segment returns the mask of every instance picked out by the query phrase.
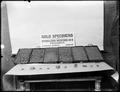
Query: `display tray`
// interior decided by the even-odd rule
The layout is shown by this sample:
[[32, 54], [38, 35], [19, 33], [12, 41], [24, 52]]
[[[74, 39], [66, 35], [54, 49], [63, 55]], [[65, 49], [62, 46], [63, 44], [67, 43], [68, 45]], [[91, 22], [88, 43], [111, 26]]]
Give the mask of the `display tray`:
[[14, 67], [5, 74], [10, 75], [27, 75], [25, 76], [30, 75], [42, 75], [57, 74], [63, 74], [67, 73], [65, 74], [72, 73], [85, 73], [83, 72], [87, 73], [94, 72], [109, 71], [114, 71], [114, 69], [106, 63], [104, 62], [99, 62], [95, 63], [91, 62], [89, 64], [89, 62], [87, 63], [65, 63], [49, 64], [19, 64]]
[[58, 48], [45, 48], [44, 61], [44, 63], [58, 63]]
[[59, 62], [66, 63], [71, 63], [73, 60], [72, 52], [71, 47], [63, 47], [59, 48]]
[[84, 61], [88, 62], [87, 53], [86, 55], [85, 48], [82, 46], [75, 46], [77, 47], [72, 47], [73, 61], [74, 62], [86, 62]]
[[30, 56], [32, 52], [32, 49], [26, 48], [23, 48], [19, 49], [19, 50], [17, 54], [16, 58], [14, 62], [16, 64], [25, 64], [29, 62]]
[[85, 46], [84, 49], [85, 47], [85, 51], [87, 55], [89, 61], [103, 61], [104, 60], [101, 53], [100, 52], [99, 48], [96, 46]]
[[44, 58], [44, 49], [37, 48], [32, 50], [32, 54], [31, 54], [29, 63], [39, 63], [43, 62]]
[[114, 69], [106, 63], [105, 63], [103, 58], [98, 47], [96, 46], [77, 46], [73, 47], [68, 47], [50, 48], [40, 48], [24, 49], [20, 49], [17, 54], [15, 62], [18, 64], [15, 66], [5, 74], [9, 75], [39, 75], [50, 74], [54, 74], [77, 73], [97, 72], [106, 71], [114, 71]]
[[96, 46], [75, 46], [73, 47], [65, 47], [49, 48], [25, 48], [27, 49], [23, 48], [19, 49], [19, 50], [16, 57], [15, 64], [22, 64], [37, 63], [70, 63], [85, 62], [95, 62], [104, 61], [104, 60], [98, 47]]

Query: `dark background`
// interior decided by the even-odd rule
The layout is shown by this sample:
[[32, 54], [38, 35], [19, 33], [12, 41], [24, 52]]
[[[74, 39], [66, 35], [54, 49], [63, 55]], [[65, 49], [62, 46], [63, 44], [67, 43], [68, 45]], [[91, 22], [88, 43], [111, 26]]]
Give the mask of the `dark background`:
[[117, 1], [104, 1], [104, 51], [107, 53], [104, 53], [104, 58], [105, 56], [106, 62], [107, 62], [112, 66], [118, 71], [119, 71], [119, 2]]

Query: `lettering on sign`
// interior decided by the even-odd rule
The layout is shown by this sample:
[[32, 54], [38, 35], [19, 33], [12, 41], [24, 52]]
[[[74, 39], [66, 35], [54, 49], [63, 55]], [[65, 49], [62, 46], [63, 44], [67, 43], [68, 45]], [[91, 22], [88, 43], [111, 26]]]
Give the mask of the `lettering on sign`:
[[41, 35], [40, 39], [41, 38], [41, 40], [40, 40], [41, 42], [41, 47], [45, 48], [48, 47], [56, 47], [69, 46], [74, 46], [74, 37], [73, 33], [69, 33], [71, 34], [46, 34], [48, 35], [44, 34], [46, 35]]

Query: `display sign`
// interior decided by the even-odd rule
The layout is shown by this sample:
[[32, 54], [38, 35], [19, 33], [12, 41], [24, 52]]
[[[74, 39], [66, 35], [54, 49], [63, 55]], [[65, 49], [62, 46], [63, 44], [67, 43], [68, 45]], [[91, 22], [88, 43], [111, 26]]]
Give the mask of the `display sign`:
[[40, 39], [41, 43], [40, 41], [41, 45], [40, 43], [41, 48], [52, 47], [61, 47], [66, 46], [64, 47], [68, 46], [66, 47], [71, 46], [75, 46], [74, 39], [74, 34], [72, 33], [69, 33], [65, 34], [45, 34], [40, 36]]

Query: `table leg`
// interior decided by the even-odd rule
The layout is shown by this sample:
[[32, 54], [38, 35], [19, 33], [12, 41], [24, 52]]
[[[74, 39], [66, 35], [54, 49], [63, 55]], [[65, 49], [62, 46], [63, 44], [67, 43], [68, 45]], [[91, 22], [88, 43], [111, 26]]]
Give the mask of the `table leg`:
[[20, 82], [20, 91], [25, 91], [25, 87], [24, 84], [25, 86], [24, 82]]
[[30, 91], [30, 83], [26, 83], [25, 81], [25, 91]]
[[13, 83], [14, 87], [14, 91], [16, 91], [17, 87], [16, 89], [16, 76], [13, 75], [13, 81], [14, 85]]
[[101, 91], [101, 80], [95, 80], [95, 91]]

